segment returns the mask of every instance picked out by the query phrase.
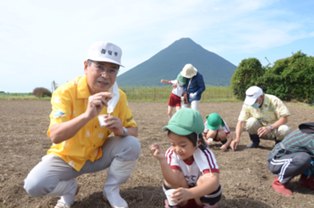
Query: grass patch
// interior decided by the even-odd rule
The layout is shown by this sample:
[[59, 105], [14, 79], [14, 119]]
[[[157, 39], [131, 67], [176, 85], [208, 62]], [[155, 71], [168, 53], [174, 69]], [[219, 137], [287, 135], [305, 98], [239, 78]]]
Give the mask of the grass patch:
[[[130, 87], [122, 88], [125, 93], [127, 94], [128, 98], [129, 101], [138, 102], [166, 102], [168, 99], [171, 92], [172, 88], [168, 86], [164, 86], [162, 87]], [[207, 86], [205, 91], [202, 95], [202, 102], [216, 102], [237, 101], [232, 92], [232, 91], [231, 87], [225, 87]]]
[[39, 98], [35, 96], [31, 93], [12, 93], [0, 92], [0, 99], [3, 100], [40, 100], [38, 99], [43, 100], [50, 100], [50, 97]]
[[[122, 89], [127, 95], [129, 102], [167, 102], [172, 89], [170, 86], [163, 86], [161, 87], [127, 87]], [[207, 86], [205, 91], [202, 95], [202, 102], [227, 102], [237, 101], [237, 99], [233, 96], [232, 89], [228, 87]], [[0, 92], [0, 99], [13, 100], [36, 100], [40, 99], [49, 100], [50, 97], [39, 98], [35, 96], [31, 93], [10, 93]]]

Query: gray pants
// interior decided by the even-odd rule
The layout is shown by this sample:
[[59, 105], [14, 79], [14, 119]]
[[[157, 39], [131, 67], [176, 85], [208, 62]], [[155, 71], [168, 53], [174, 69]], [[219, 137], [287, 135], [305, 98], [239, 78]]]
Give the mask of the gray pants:
[[187, 104], [182, 104], [182, 107], [185, 108], [190, 108], [194, 110], [199, 111], [199, 106], [200, 100], [192, 100], [194, 101], [190, 101], [192, 102]]
[[46, 195], [53, 191], [54, 189], [60, 181], [68, 181], [77, 177], [82, 174], [100, 171], [105, 169], [109, 167], [114, 158], [116, 158], [121, 161], [135, 161], [139, 157], [140, 149], [140, 144], [137, 138], [132, 136], [128, 136], [123, 138], [117, 137], [113, 137], [109, 138], [103, 146], [103, 156], [99, 159], [93, 162], [87, 161], [81, 170], [77, 171], [57, 156], [52, 155], [48, 155], [44, 156], [40, 162], [32, 169], [24, 181], [24, 190], [32, 196], [41, 196]]
[[280, 183], [285, 184], [291, 180], [294, 177], [300, 174], [309, 166], [311, 161], [311, 157], [308, 153], [304, 152], [296, 152], [298, 153], [285, 154], [279, 157], [274, 157], [268, 161], [268, 167], [271, 172], [278, 175], [278, 179]]

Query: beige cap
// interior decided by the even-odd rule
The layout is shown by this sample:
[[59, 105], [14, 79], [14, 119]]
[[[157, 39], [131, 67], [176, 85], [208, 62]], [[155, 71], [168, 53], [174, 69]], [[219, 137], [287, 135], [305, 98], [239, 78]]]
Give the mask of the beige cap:
[[191, 64], [186, 64], [181, 71], [181, 75], [184, 77], [189, 79], [193, 77], [197, 74], [197, 69]]

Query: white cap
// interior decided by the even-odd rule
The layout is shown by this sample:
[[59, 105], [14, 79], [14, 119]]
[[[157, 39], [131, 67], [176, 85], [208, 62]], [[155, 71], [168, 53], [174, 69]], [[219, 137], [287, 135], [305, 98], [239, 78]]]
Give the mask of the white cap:
[[246, 97], [244, 101], [244, 103], [247, 105], [251, 105], [249, 106], [253, 105], [260, 96], [263, 95], [263, 91], [260, 87], [254, 86], [249, 87], [246, 91]]
[[189, 79], [193, 77], [197, 74], [197, 69], [191, 64], [186, 64], [183, 68], [180, 74], [184, 77]]
[[121, 60], [122, 52], [121, 48], [114, 44], [109, 42], [104, 42], [98, 41], [100, 42], [96, 42], [91, 45], [88, 51], [87, 58], [93, 61], [106, 62], [113, 63], [122, 66], [121, 64]]

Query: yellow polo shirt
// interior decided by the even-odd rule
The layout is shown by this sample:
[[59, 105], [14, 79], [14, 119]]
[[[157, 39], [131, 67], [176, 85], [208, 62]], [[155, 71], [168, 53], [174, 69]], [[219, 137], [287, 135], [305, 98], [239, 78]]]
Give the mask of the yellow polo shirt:
[[248, 118], [253, 117], [257, 119], [261, 122], [261, 124], [265, 126], [273, 123], [279, 119], [281, 117], [285, 117], [290, 115], [290, 113], [288, 109], [284, 103], [277, 97], [273, 95], [265, 94], [264, 95], [264, 100], [263, 104], [260, 108], [256, 109], [251, 106], [243, 104], [240, 114], [238, 118], [239, 121], [247, 121]]
[[[59, 144], [53, 144], [48, 151], [47, 154], [53, 154], [60, 157], [77, 171], [81, 169], [87, 160], [94, 161], [98, 159], [102, 156], [102, 146], [111, 133], [106, 127], [100, 127], [97, 116], [92, 119], [71, 138]], [[82, 76], [76, 78], [76, 79], [61, 86], [54, 92], [51, 99], [52, 111], [50, 114], [50, 125], [47, 132], [48, 138], [50, 135], [50, 127], [55, 124], [65, 122], [70, 120], [85, 112], [90, 94], [87, 84], [86, 76]], [[124, 92], [119, 89], [120, 97], [112, 115], [116, 117], [120, 118], [124, 127], [135, 127], [137, 126], [127, 102], [127, 98]], [[108, 112], [105, 106], [99, 114], [105, 114]]]

